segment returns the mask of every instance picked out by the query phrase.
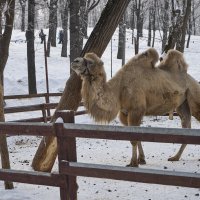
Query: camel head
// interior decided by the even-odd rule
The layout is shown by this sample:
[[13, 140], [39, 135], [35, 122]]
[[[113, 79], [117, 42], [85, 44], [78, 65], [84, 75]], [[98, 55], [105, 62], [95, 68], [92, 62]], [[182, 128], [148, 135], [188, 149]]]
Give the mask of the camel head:
[[165, 57], [163, 59], [160, 64], [160, 68], [166, 68], [166, 66], [170, 69], [174, 71], [187, 71], [188, 66], [184, 58], [183, 53], [180, 52], [176, 50], [172, 49], [170, 49], [167, 53]]
[[83, 78], [89, 77], [94, 79], [95, 78], [100, 76], [102, 75], [100, 74], [105, 75], [105, 72], [103, 64], [104, 64], [102, 60], [94, 53], [86, 53], [84, 57], [79, 57], [74, 60], [71, 64], [71, 68], [79, 75]]

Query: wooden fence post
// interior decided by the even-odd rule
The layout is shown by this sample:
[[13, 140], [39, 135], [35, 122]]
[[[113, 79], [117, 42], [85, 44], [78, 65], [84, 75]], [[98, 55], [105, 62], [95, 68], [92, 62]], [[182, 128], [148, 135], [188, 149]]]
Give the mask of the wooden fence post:
[[[55, 128], [57, 137], [58, 149], [58, 155], [59, 169], [59, 173], [61, 173], [62, 175], [61, 167], [60, 167], [63, 160], [76, 162], [77, 161], [76, 146], [76, 139], [71, 137], [62, 137], [63, 131], [63, 123], [56, 122], [55, 124]], [[66, 190], [62, 188], [60, 190], [61, 200], [77, 200], [77, 190], [78, 188], [75, 176], [66, 176]], [[61, 117], [65, 123], [74, 123], [74, 111], [58, 111], [56, 114], [57, 117]]]

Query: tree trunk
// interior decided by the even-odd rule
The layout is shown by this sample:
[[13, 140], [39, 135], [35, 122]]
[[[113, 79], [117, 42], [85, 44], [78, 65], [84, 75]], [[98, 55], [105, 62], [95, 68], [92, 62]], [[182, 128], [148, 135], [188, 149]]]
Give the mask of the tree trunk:
[[152, 22], [153, 28], [153, 34], [152, 47], [154, 47], [155, 39], [156, 25], [156, 2], [157, 4], [156, 0], [154, 0], [154, 4], [153, 13], [153, 18]]
[[[9, 153], [7, 144], [6, 135], [4, 134], [0, 134], [0, 148], [1, 158], [2, 168], [5, 169], [10, 169]], [[4, 105], [3, 100], [3, 88], [1, 84], [0, 87], [0, 122], [5, 122], [4, 114], [3, 103]], [[5, 187], [5, 189], [13, 189], [14, 187], [13, 188], [13, 183], [9, 181], [5, 181], [4, 183]]]
[[189, 18], [188, 34], [188, 36], [186, 48], [189, 48], [189, 45], [192, 32], [192, 28], [191, 15]]
[[150, 48], [151, 44], [151, 37], [152, 23], [152, 7], [150, 7], [149, 10], [149, 19], [148, 32], [148, 37], [147, 46], [149, 46]]
[[134, 42], [134, 36], [135, 22], [135, 4], [133, 0], [133, 3], [131, 11], [131, 23], [132, 37], [132, 45]]
[[144, 3], [140, 0], [138, 0], [138, 4], [137, 9], [138, 9], [137, 20], [137, 29], [139, 36], [139, 37], [143, 37], [143, 30], [144, 16], [143, 11], [144, 13], [143, 9], [144, 7]]
[[27, 57], [28, 75], [28, 80], [29, 94], [37, 94], [36, 80], [35, 65], [35, 57], [34, 40], [34, 20], [35, 4], [34, 0], [28, 0], [28, 27], [26, 32], [27, 48]]
[[49, 31], [47, 45], [47, 55], [49, 58], [50, 54], [50, 47], [53, 46], [51, 47], [56, 47], [56, 38], [57, 22], [57, 4], [58, 0], [52, 0], [50, 1], [49, 14]]
[[0, 10], [0, 35], [2, 35], [2, 14]]
[[81, 19], [80, 17], [81, 23], [81, 31], [83, 38], [87, 38], [86, 39], [88, 38], [87, 34], [88, 18], [88, 14], [86, 6], [87, 4], [87, 0], [83, 0], [81, 1], [80, 2], [80, 15]]
[[[70, 63], [78, 56], [80, 55], [82, 49], [83, 41], [82, 42], [83, 38], [80, 29], [81, 29], [80, 18], [79, 14], [80, 8], [80, 0], [70, 0], [70, 6], [69, 4], [70, 12]], [[71, 73], [71, 68], [70, 71]]]
[[57, 23], [57, 4], [58, 0], [51, 0], [50, 3], [50, 7], [51, 19], [49, 21], [51, 24], [52, 37], [51, 38], [51, 45], [52, 47], [56, 47], [56, 39]]
[[142, 25], [141, 24], [141, 20], [142, 22], [141, 17], [141, 0], [139, 0], [136, 5], [137, 5], [136, 8], [137, 23], [136, 25], [137, 27], [136, 26], [137, 30], [137, 33], [135, 41], [135, 54], [138, 54], [139, 50], [139, 39], [142, 35], [141, 34], [141, 30], [140, 30]]
[[180, 51], [180, 52], [184, 52], [185, 43], [185, 39], [187, 27], [188, 22], [190, 14], [191, 14], [191, 0], [187, 0], [187, 4], [185, 12], [185, 14], [182, 18], [183, 22], [182, 20], [181, 32], [180, 30], [181, 34], [181, 37], [177, 38], [178, 39], [177, 42], [176, 49]]
[[26, 1], [28, 0], [19, 0], [19, 1], [21, 8], [21, 13], [22, 11], [21, 16], [21, 31], [24, 32], [25, 32], [25, 15]]
[[84, 13], [83, 24], [83, 30], [82, 28], [83, 33], [83, 37], [87, 39], [88, 37], [87, 33], [88, 23], [88, 12], [86, 12]]
[[24, 32], [25, 32], [25, 11], [26, 5], [24, 5], [22, 6], [22, 10], [21, 23], [21, 31]]
[[169, 2], [170, 1], [166, 0], [164, 2], [164, 8], [163, 13], [164, 11], [163, 20], [163, 29], [162, 27], [163, 33], [162, 48], [162, 53], [164, 50], [165, 46], [167, 42], [167, 38], [169, 27], [169, 13], [168, 15], [169, 9]]
[[66, 2], [62, 16], [62, 20], [63, 36], [63, 40], [61, 53], [61, 57], [67, 57], [67, 52], [68, 36], [68, 0], [66, 0]]
[[117, 59], [122, 59], [123, 57], [123, 53], [124, 49], [123, 46], [124, 48], [125, 36], [125, 29], [124, 22], [125, 24], [124, 17], [125, 16], [123, 16], [119, 24], [119, 34], [118, 39], [119, 37], [118, 42], [118, 48]]
[[192, 14], [193, 28], [193, 34], [196, 35], [196, 24], [195, 11], [195, 1], [193, 0], [192, 3]]
[[[5, 13], [5, 23], [6, 25], [4, 31], [2, 35], [0, 35], [0, 83], [0, 121], [5, 121], [4, 115], [3, 102], [3, 88], [1, 84], [2, 84], [3, 80], [2, 81], [3, 74], [7, 61], [9, 53], [9, 47], [12, 33], [13, 27], [14, 18], [15, 4], [15, 0], [5, 0], [3, 3], [1, 0], [0, 5], [0, 16], [2, 16], [3, 9], [6, 3], [9, 5], [8, 9]], [[2, 168], [9, 169], [10, 169], [10, 165], [8, 148], [7, 146], [6, 135], [2, 135], [1, 133], [0, 138], [0, 150], [1, 156]], [[8, 181], [5, 181], [5, 188], [8, 189], [13, 189], [13, 183]]]
[[[130, 1], [131, 0], [119, 0], [111, 1], [113, 0], [108, 0], [107, 4], [103, 11], [99, 20], [91, 34], [85, 46], [80, 55], [80, 56], [84, 56], [86, 52], [92, 52], [96, 53], [100, 57], [101, 57], [111, 38]], [[55, 137], [44, 137], [42, 140], [34, 157], [32, 164], [33, 169], [39, 171], [51, 171], [57, 155], [57, 145]], [[62, 96], [56, 109], [56, 111], [65, 109], [70, 110], [77, 110], [81, 100], [81, 81], [80, 77], [73, 72], [68, 80], [67, 80], [65, 88]], [[55, 121], [55, 112], [51, 121]], [[98, 32], [98, 37], [96, 36]]]

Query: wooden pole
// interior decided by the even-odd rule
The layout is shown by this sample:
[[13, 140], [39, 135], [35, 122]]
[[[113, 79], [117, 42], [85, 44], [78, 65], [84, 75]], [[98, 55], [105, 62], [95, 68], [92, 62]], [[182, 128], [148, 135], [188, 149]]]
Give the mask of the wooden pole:
[[[46, 35], [42, 36], [44, 37], [44, 50], [45, 64], [45, 70], [46, 84], [46, 89], [47, 95], [46, 93], [45, 99], [46, 103], [50, 103], [49, 96], [49, 84], [48, 75], [48, 71], [47, 56], [46, 41]], [[50, 116], [51, 114], [50, 113], [50, 109], [47, 109], [47, 115]]]
[[[64, 160], [66, 161], [77, 162], [76, 147], [76, 139], [72, 137], [62, 138], [63, 123], [57, 123], [56, 121], [55, 126], [55, 128], [58, 140], [58, 155], [59, 169], [59, 173], [62, 174], [63, 174], [61, 170], [61, 164], [63, 161]], [[70, 200], [76, 200], [77, 198], [77, 189], [78, 189], [75, 176], [66, 176], [66, 183], [67, 189], [65, 189], [61, 188], [60, 191], [61, 200], [65, 200], [63, 199]], [[64, 112], [58, 112], [56, 113], [59, 118], [60, 116], [63, 120], [63, 122], [74, 123], [75, 119], [74, 118], [74, 111], [66, 111]]]
[[[1, 158], [2, 168], [5, 169], [10, 169], [10, 164], [9, 153], [7, 143], [6, 134], [0, 134], [0, 150]], [[3, 105], [3, 95], [0, 95], [0, 122], [5, 122], [4, 112]], [[13, 183], [9, 181], [5, 181], [4, 183], [5, 187], [5, 189], [12, 189], [14, 188]], [[3, 93], [3, 89], [0, 83], [0, 93]]]

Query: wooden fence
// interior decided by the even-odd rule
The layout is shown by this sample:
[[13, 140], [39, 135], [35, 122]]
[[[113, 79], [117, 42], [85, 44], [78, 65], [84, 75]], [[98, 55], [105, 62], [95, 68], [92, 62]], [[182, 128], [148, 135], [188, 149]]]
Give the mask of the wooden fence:
[[[7, 116], [7, 114], [26, 112], [40, 111], [41, 113], [34, 117], [30, 118], [21, 119], [13, 120], [11, 121], [20, 122], [46, 122], [50, 121], [52, 116], [50, 111], [53, 110], [53, 113], [56, 108], [58, 104], [59, 103], [52, 103], [48, 102], [50, 101], [49, 97], [59, 97], [63, 94], [61, 93], [48, 93], [50, 94], [44, 93], [39, 93], [41, 94], [22, 95], [16, 95], [4, 96], [4, 99], [7, 100], [14, 100], [21, 99], [19, 100], [29, 99], [40, 98], [44, 98], [44, 103], [36, 104], [32, 105], [16, 106], [10, 107], [6, 107], [4, 108], [4, 112]], [[81, 111], [77, 111], [76, 114], [77, 115], [81, 115], [86, 113], [85, 109]], [[82, 104], [84, 103], [80, 103], [80, 106], [84, 105]]]
[[60, 194], [61, 200], [77, 200], [77, 188], [76, 177], [81, 176], [112, 179], [148, 183], [179, 186], [195, 188], [200, 188], [200, 173], [193, 173], [150, 169], [132, 168], [106, 165], [96, 164], [89, 164], [77, 162], [76, 138], [86, 138], [116, 140], [137, 140], [153, 142], [178, 143], [200, 144], [200, 130], [196, 129], [179, 129], [157, 128], [129, 127], [94, 125], [88, 125], [74, 124], [74, 112], [59, 112], [58, 115], [62, 117], [64, 122], [68, 122], [69, 123], [64, 123], [59, 120], [53, 125], [49, 124], [29, 123], [0, 123], [0, 129], [1, 133], [6, 134], [13, 135], [17, 134], [45, 136], [50, 135], [57, 137], [58, 147], [58, 153], [59, 169], [58, 173], [29, 172], [25, 171], [0, 169], [0, 179], [9, 181], [60, 187]]
[[38, 117], [22, 119], [15, 120], [15, 121], [22, 122], [46, 122], [50, 120], [51, 118], [51, 114], [50, 110], [53, 109], [55, 109], [58, 103], [51, 103], [50, 101], [50, 97], [59, 97], [63, 94], [61, 93], [41, 93], [37, 94], [33, 94], [15, 95], [10, 95], [4, 96], [4, 99], [6, 102], [10, 100], [28, 100], [33, 99], [44, 98], [44, 99], [43, 103], [39, 104], [20, 106], [6, 107], [4, 109], [5, 114], [9, 114], [14, 113], [24, 112], [41, 111], [41, 115]]

